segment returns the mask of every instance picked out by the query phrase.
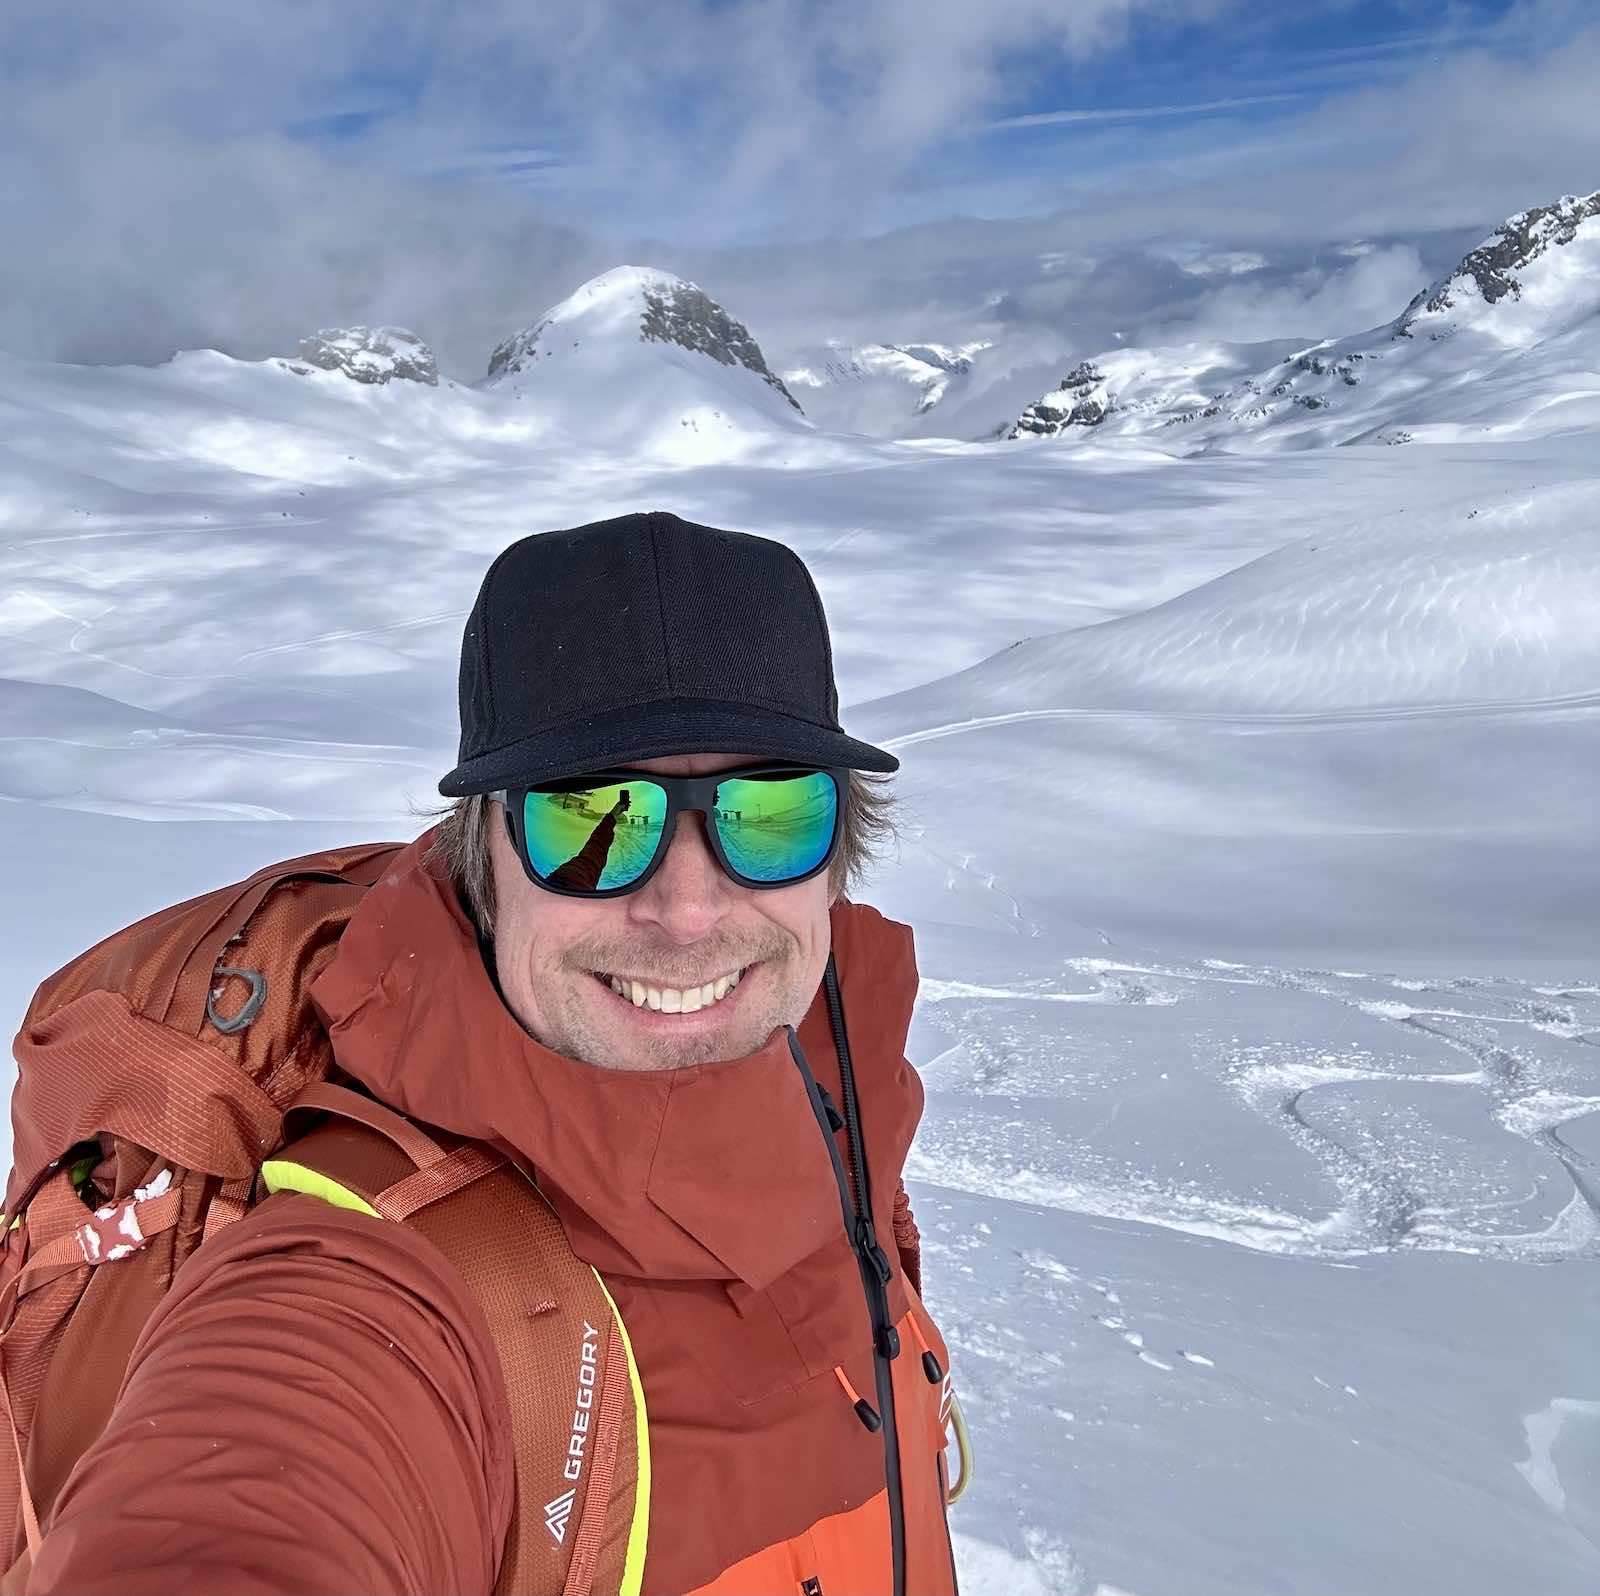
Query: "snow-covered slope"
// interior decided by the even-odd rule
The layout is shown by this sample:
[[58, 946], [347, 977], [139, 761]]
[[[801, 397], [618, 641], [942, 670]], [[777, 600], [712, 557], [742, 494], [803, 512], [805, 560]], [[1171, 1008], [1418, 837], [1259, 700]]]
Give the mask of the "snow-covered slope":
[[[90, 367], [22, 361], [0, 353], [0, 468], [14, 492], [19, 481], [39, 496], [38, 508], [69, 505], [81, 514], [130, 509], [146, 491], [205, 491], [247, 475], [265, 492], [277, 484], [357, 487], [458, 470], [551, 433], [551, 420], [446, 379], [433, 386], [415, 380], [353, 381], [343, 369], [320, 369], [295, 359], [239, 360], [213, 350], [182, 351], [159, 366]], [[188, 511], [164, 498], [163, 512], [187, 521]], [[296, 503], [282, 512], [291, 517], [304, 507]]]
[[956, 346], [928, 344], [854, 346], [832, 341], [815, 347], [793, 351], [785, 358], [783, 376], [790, 389], [802, 393], [807, 416], [826, 430], [886, 438], [907, 435], [950, 394], [961, 392], [973, 371], [975, 358], [989, 346], [984, 340]]
[[1356, 442], [1404, 443], [1422, 439], [1541, 437], [1600, 425], [1600, 196], [1599, 192], [1584, 198], [1570, 196], [1512, 217], [1443, 280], [1420, 292], [1396, 320], [1372, 331], [1272, 352], [1235, 346], [1112, 350], [1081, 362], [1003, 431], [1009, 438], [1147, 435], [1160, 446], [1181, 452], [1297, 448]]
[[1484, 502], [1462, 502], [1338, 530], [1322, 530], [1137, 615], [1018, 642], [993, 657], [892, 703], [895, 714], [927, 719], [917, 692], [949, 717], [1120, 709], [1226, 714], [1295, 714], [1587, 699], [1600, 707], [1600, 626], [1596, 625], [1594, 576], [1600, 560], [1600, 530], [1592, 487], [1587, 484], [1495, 494]]
[[807, 428], [799, 404], [771, 368], [748, 330], [696, 285], [655, 269], [623, 266], [590, 280], [528, 327], [504, 341], [493, 351], [482, 389], [529, 406], [573, 436], [685, 460], [721, 458]]
[[[812, 430], [737, 346], [701, 307], [644, 338], [644, 291], [619, 293], [614, 328], [575, 313], [508, 356], [490, 384], [351, 381], [346, 372], [193, 352], [153, 370], [0, 363], [0, 1007], [15, 1021], [40, 978], [114, 927], [283, 857], [358, 839], [414, 835], [454, 754], [456, 664], [464, 618], [488, 562], [521, 533], [653, 506], [782, 538], [807, 560], [828, 608], [847, 727], [899, 749], [898, 841], [857, 895], [914, 927], [922, 980], [907, 1051], [928, 1092], [907, 1176], [923, 1237], [927, 1297], [947, 1335], [979, 1457], [973, 1488], [951, 1513], [967, 1596], [1507, 1596], [1590, 1596], [1600, 1585], [1593, 1279], [1600, 1256], [1600, 862], [1593, 786], [1600, 763], [1600, 454], [1595, 430], [1514, 440], [1261, 452], [881, 442]], [[1585, 360], [1582, 318], [1499, 369], [1494, 395], [1523, 405]], [[1299, 350], [1190, 349], [1171, 380], [1202, 391]], [[709, 403], [737, 421], [713, 458], [685, 468], [683, 407]], [[1536, 269], [1585, 233], [1518, 271], [1520, 298], [1451, 288], [1450, 314], [1535, 310]], [[1487, 335], [1417, 316], [1386, 372]]]

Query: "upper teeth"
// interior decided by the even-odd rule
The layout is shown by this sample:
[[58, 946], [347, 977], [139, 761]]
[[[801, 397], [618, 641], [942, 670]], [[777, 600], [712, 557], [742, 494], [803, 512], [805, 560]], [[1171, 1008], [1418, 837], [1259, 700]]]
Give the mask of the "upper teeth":
[[701, 985], [684, 989], [654, 986], [635, 980], [628, 980], [612, 975], [605, 978], [613, 991], [621, 997], [630, 999], [636, 1007], [646, 1006], [667, 1013], [692, 1013], [721, 999], [740, 981], [744, 970], [738, 970]]

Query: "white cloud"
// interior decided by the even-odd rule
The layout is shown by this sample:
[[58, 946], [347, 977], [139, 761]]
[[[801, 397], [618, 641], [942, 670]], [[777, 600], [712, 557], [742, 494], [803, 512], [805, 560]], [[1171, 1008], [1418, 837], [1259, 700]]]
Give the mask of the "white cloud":
[[1299, 100], [1305, 97], [1302, 93], [1273, 93], [1182, 104], [1050, 111], [1002, 118], [987, 124], [991, 130], [1016, 129], [1035, 127], [1192, 117]]
[[[306, 330], [340, 321], [401, 322], [424, 334], [453, 375], [478, 376], [492, 345], [597, 270], [636, 257], [697, 277], [773, 344], [827, 336], [958, 342], [987, 335], [1064, 347], [1148, 328], [1282, 326], [1314, 336], [1394, 314], [1461, 234], [1481, 234], [1510, 211], [1600, 181], [1600, 123], [1591, 112], [1600, 34], [1572, 4], [1524, 4], [1472, 48], [1411, 63], [1402, 76], [1263, 123], [1153, 102], [1136, 122], [1062, 112], [1016, 141], [1070, 140], [1068, 159], [996, 168], [990, 150], [951, 143], [1025, 98], [1045, 65], [1113, 47], [1131, 26], [1222, 17], [1229, 0], [994, 0], [699, 0], [666, 6], [635, 0], [503, 0], [444, 12], [400, 3], [376, 10], [317, 0], [293, 8], [222, 12], [197, 0], [58, 8], [17, 0], [0, 15], [0, 348], [62, 359], [161, 359], [171, 348], [209, 343], [253, 356], [288, 349]], [[957, 219], [865, 238], [903, 208]], [[337, 143], [307, 142], [332, 116], [353, 119]], [[1242, 99], [1258, 104], [1304, 84], [1292, 75]], [[785, 240], [768, 248], [719, 247], [749, 233]], [[1355, 239], [1371, 246], [1366, 265], [1335, 251]], [[1230, 258], [1231, 276], [1195, 263]]]
[[1310, 340], [1362, 331], [1393, 319], [1431, 275], [1414, 246], [1373, 247], [1353, 259], [1344, 250], [1336, 253], [1337, 266], [1315, 265], [1287, 273], [1267, 269], [1221, 283], [1160, 327], [1161, 335], [1174, 341], [1208, 338], [1245, 341], [1303, 337]]
[[780, 232], [858, 231], [921, 153], [993, 106], [1042, 63], [1106, 48], [1138, 16], [1211, 16], [1237, 0], [1077, 0], [1068, 8], [1027, 0], [695, 0], [664, 6], [649, 0], [502, 0], [445, 10], [412, 3], [373, 8], [310, 0], [291, 8], [217, 8], [198, 0], [147, 0], [136, 9], [99, 0], [64, 9], [40, 0], [14, 0], [0, 15], [0, 163], [6, 236], [0, 243], [0, 349], [80, 359], [161, 359], [172, 347], [209, 343], [250, 355], [282, 350], [313, 326], [355, 319], [409, 323], [434, 342], [446, 367], [475, 376], [496, 339], [620, 255], [622, 240], [668, 226], [709, 240], [739, 235], [757, 214]]

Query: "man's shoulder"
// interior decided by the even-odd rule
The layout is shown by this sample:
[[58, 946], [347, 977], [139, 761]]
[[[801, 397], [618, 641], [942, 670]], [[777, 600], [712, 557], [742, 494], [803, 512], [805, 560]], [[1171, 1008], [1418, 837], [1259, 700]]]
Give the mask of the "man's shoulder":
[[859, 971], [860, 978], [873, 981], [915, 979], [916, 960], [914, 931], [909, 924], [892, 918], [875, 906], [841, 896], [830, 909], [832, 948], [843, 979]]

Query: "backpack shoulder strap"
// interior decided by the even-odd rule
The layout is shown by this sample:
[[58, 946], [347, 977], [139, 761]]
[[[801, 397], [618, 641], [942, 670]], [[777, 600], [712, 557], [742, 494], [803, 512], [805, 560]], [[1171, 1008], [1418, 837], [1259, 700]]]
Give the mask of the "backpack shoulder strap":
[[454, 1266], [483, 1311], [499, 1356], [511, 1417], [515, 1459], [516, 1503], [496, 1592], [557, 1591], [576, 1596], [599, 1590], [637, 1594], [642, 1582], [650, 1492], [648, 1425], [643, 1389], [625, 1324], [599, 1274], [572, 1254], [557, 1216], [531, 1179], [501, 1149], [418, 1125], [372, 1099], [341, 1087], [318, 1083], [290, 1105], [291, 1117], [312, 1109], [327, 1116], [264, 1162], [261, 1179], [269, 1191], [298, 1191], [407, 1226], [433, 1243]]

